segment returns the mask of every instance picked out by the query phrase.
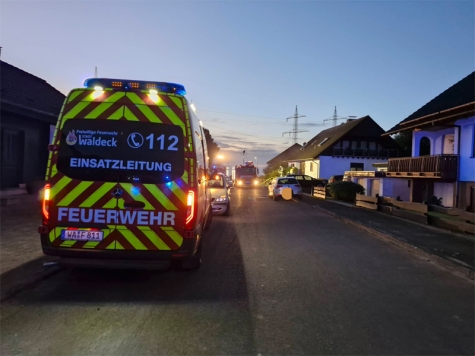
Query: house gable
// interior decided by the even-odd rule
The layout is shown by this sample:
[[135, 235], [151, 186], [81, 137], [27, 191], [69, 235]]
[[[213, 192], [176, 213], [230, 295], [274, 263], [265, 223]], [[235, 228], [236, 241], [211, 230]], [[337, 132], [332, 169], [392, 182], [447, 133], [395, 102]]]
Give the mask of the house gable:
[[300, 144], [296, 143], [290, 147], [285, 150], [267, 162], [266, 162], [268, 166], [274, 166], [279, 164], [282, 162], [288, 161], [288, 159], [294, 156], [302, 146]]
[[301, 148], [296, 155], [286, 161], [302, 161], [314, 159], [320, 156], [334, 156], [334, 146], [344, 141], [367, 142], [373, 142], [385, 149], [399, 149], [398, 145], [391, 137], [380, 137], [385, 132], [369, 115], [355, 120], [352, 120], [334, 127], [322, 131], [310, 140], [307, 145]]
[[403, 120], [391, 129], [387, 131], [385, 135], [389, 135], [404, 130], [412, 129], [416, 126], [427, 124], [431, 121], [438, 120], [442, 120], [447, 117], [451, 119], [457, 118], [470, 117], [470, 110], [473, 116], [475, 97], [475, 72], [473, 72], [440, 94]]

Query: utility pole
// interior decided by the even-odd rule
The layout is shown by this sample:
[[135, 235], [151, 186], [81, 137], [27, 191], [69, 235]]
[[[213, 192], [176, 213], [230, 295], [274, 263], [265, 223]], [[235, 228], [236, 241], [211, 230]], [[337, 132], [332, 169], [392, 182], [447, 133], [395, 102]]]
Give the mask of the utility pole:
[[294, 121], [293, 130], [282, 133], [282, 137], [286, 134], [292, 134], [292, 145], [296, 143], [298, 143], [298, 133], [301, 132], [308, 132], [308, 130], [299, 130], [298, 127], [298, 118], [305, 117], [307, 116], [303, 115], [299, 115], [298, 113], [297, 104], [296, 106], [294, 115], [287, 118], [286, 117], [286, 121], [287, 123], [290, 119], [294, 119]]
[[324, 122], [327, 121], [332, 121], [332, 127], [338, 126], [337, 125], [337, 121], [340, 120], [346, 120], [350, 118], [354, 118], [354, 116], [345, 117], [341, 117], [337, 116], [337, 109], [335, 105], [334, 112], [334, 113], [332, 117], [327, 119], [323, 120]]

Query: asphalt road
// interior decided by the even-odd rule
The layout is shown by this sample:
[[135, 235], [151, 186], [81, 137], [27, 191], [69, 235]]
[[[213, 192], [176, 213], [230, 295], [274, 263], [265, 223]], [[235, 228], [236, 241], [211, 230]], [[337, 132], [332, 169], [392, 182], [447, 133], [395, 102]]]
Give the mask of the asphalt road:
[[86, 355], [185, 355], [352, 354], [390, 355], [395, 354], [474, 354], [474, 283], [454, 276], [421, 258], [345, 224], [313, 208], [309, 196], [302, 201], [273, 201], [266, 197], [265, 189], [245, 190], [233, 189], [231, 217], [215, 217], [205, 241], [203, 266], [196, 272], [160, 271], [150, 272], [65, 269], [52, 277], [4, 302], [1, 307], [1, 354]]

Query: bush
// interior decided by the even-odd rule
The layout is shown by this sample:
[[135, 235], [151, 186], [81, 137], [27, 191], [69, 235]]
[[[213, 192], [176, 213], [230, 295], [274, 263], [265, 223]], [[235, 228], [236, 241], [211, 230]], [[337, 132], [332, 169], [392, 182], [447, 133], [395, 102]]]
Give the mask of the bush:
[[354, 202], [356, 198], [356, 194], [365, 194], [365, 189], [361, 185], [356, 183], [344, 181], [339, 181], [329, 185], [329, 189], [332, 196], [337, 199], [349, 202]]

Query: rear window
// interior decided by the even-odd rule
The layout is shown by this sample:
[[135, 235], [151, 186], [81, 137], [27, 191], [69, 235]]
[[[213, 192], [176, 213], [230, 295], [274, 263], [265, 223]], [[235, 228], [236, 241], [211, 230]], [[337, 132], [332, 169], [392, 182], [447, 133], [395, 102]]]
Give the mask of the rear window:
[[181, 126], [144, 122], [76, 119], [66, 120], [61, 133], [61, 138], [57, 166], [60, 172], [73, 179], [92, 181], [134, 182], [159, 184], [174, 180], [182, 176], [184, 172], [184, 138]]
[[278, 180], [278, 184], [299, 184], [297, 180], [294, 178], [283, 178], [285, 179], [280, 179]]

